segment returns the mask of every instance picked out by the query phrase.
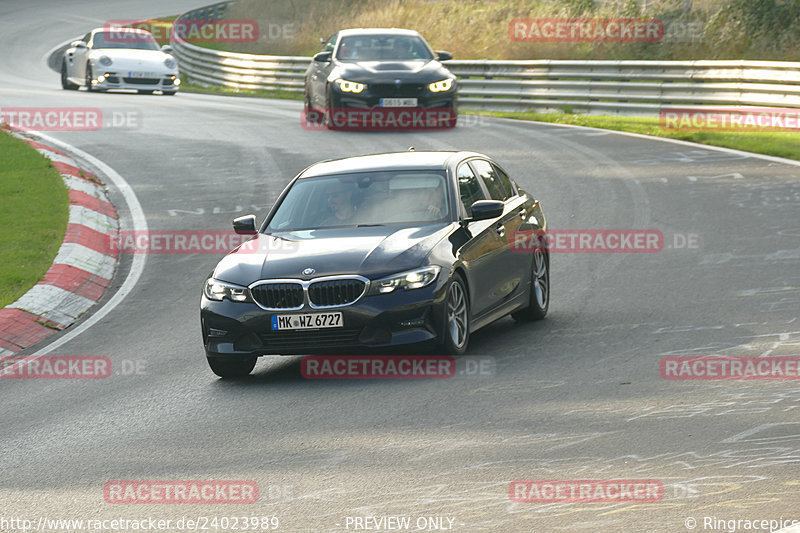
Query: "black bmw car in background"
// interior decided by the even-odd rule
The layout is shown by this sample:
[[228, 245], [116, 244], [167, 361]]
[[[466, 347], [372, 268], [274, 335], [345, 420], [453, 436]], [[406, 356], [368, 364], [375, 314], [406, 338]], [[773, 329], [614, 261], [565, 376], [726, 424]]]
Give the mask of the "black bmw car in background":
[[519, 321], [544, 318], [549, 306], [549, 256], [544, 246], [529, 253], [514, 253], [508, 239], [515, 231], [546, 230], [546, 222], [538, 201], [514, 182], [501, 167], [484, 155], [470, 152], [407, 152], [351, 157], [316, 163], [292, 179], [258, 229], [253, 214], [234, 220], [235, 232], [255, 236], [221, 260], [205, 282], [201, 302], [202, 335], [209, 366], [221, 378], [248, 375], [260, 355], [275, 354], [286, 355], [349, 351], [362, 353], [366, 349], [422, 343], [435, 346], [444, 354], [464, 354], [472, 332], [510, 313]]
[[442, 51], [434, 52], [419, 32], [401, 29], [348, 29], [337, 32], [324, 43], [323, 50], [315, 55], [306, 73], [305, 84], [305, 116], [311, 121], [318, 117], [332, 127], [336, 125], [334, 111], [395, 109], [404, 108], [431, 111], [446, 111], [454, 126], [457, 114], [457, 98], [456, 77], [440, 63], [453, 58], [450, 53]]

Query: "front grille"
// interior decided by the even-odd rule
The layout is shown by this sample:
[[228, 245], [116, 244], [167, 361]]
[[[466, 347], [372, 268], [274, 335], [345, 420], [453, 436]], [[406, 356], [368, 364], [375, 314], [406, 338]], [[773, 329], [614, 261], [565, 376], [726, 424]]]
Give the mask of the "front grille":
[[297, 350], [311, 350], [328, 348], [357, 346], [361, 330], [356, 328], [325, 330], [309, 330], [265, 333], [260, 336], [263, 346], [270, 349]]
[[123, 81], [128, 84], [145, 85], [156, 85], [160, 83], [160, 79], [156, 78], [139, 78], [123, 77]]
[[370, 89], [378, 98], [395, 97], [418, 97], [424, 92], [424, 85], [416, 84], [403, 84], [399, 85], [393, 84], [371, 84]]
[[310, 302], [315, 306], [320, 307], [346, 305], [354, 302], [363, 294], [366, 285], [364, 281], [357, 279], [341, 279], [316, 282], [311, 284], [308, 289]]
[[251, 289], [251, 293], [255, 301], [263, 307], [273, 309], [296, 309], [302, 307], [304, 303], [303, 290], [302, 286], [298, 283], [276, 283], [272, 284], [264, 284], [256, 286]]

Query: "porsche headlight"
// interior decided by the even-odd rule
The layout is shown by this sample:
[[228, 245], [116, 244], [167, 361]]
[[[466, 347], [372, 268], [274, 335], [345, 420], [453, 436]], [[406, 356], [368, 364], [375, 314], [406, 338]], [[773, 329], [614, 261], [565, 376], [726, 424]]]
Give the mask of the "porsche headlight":
[[213, 278], [206, 279], [203, 292], [206, 298], [210, 300], [221, 301], [225, 299], [235, 302], [251, 302], [248, 289], [249, 288], [217, 280]]
[[431, 284], [435, 281], [442, 267], [435, 265], [425, 267], [400, 273], [370, 283], [369, 295], [387, 294], [393, 292], [398, 289], [411, 290], [421, 288]]
[[337, 79], [336, 83], [342, 92], [361, 93], [366, 89], [367, 85], [362, 83], [340, 79]]
[[444, 92], [448, 91], [452, 88], [454, 79], [446, 79], [440, 81], [428, 84], [428, 87], [431, 92]]
[[172, 69], [176, 68], [177, 64], [175, 60], [172, 58], [167, 58], [164, 60], [164, 64], [167, 68]]
[[112, 65], [113, 62], [111, 58], [105, 55], [103, 55], [98, 60], [100, 64], [107, 67], [108, 66]]

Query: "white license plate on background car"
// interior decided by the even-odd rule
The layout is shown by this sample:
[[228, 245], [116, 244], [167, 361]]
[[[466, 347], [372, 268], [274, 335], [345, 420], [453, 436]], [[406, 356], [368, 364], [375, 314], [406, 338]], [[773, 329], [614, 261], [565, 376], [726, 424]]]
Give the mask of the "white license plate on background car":
[[155, 73], [151, 72], [129, 72], [129, 73], [128, 77], [133, 78], [154, 78], [158, 77]]
[[418, 98], [381, 98], [380, 101], [380, 107], [418, 107]]
[[272, 330], [296, 330], [309, 329], [332, 328], [339, 328], [343, 327], [343, 320], [341, 312], [330, 312], [328, 313], [294, 314], [295, 315], [274, 315], [271, 320]]

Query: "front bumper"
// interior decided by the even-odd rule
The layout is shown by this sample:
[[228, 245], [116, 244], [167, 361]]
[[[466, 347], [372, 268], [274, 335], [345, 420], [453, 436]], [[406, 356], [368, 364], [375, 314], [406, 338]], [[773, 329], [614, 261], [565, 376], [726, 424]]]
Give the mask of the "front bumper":
[[99, 90], [125, 89], [132, 90], [158, 90], [171, 92], [179, 90], [180, 80], [177, 72], [165, 73], [158, 73], [154, 76], [144, 77], [136, 76], [136, 73], [128, 72], [119, 72], [113, 69], [113, 66], [106, 71], [101, 71], [95, 74], [94, 73], [93, 88]]
[[426, 109], [456, 109], [457, 103], [457, 92], [455, 88], [445, 92], [435, 93], [429, 91], [426, 84], [409, 84], [394, 86], [387, 84], [380, 84], [368, 85], [366, 89], [360, 93], [342, 92], [334, 82], [331, 94], [330, 108], [382, 109], [382, 99], [393, 98], [417, 98], [417, 108]]
[[[265, 311], [254, 303], [209, 300], [203, 295], [201, 303], [201, 322], [204, 346], [208, 357], [278, 355], [299, 355], [325, 353], [360, 352], [376, 348], [423, 343], [438, 339], [443, 329], [445, 298], [445, 291], [439, 282], [428, 287], [382, 295], [364, 296], [352, 305], [316, 310], [306, 307], [297, 311]], [[342, 312], [344, 327], [311, 330], [272, 331], [271, 324], [273, 315], [284, 315], [323, 312]]]

